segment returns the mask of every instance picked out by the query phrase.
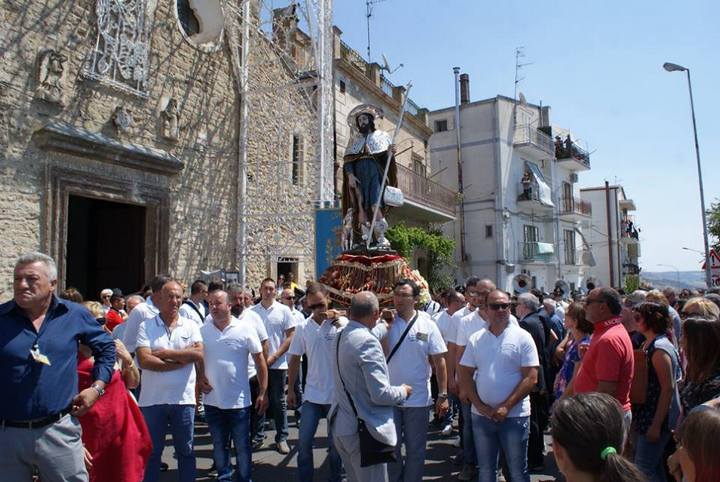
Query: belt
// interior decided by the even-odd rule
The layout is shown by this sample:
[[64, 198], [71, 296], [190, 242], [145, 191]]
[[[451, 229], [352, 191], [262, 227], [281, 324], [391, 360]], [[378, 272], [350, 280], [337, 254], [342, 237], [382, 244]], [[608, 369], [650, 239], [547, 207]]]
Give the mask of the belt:
[[47, 426], [60, 420], [66, 415], [71, 412], [71, 408], [67, 408], [59, 412], [40, 419], [25, 421], [0, 420], [0, 427], [4, 428], [6, 427], [32, 429], [41, 428]]

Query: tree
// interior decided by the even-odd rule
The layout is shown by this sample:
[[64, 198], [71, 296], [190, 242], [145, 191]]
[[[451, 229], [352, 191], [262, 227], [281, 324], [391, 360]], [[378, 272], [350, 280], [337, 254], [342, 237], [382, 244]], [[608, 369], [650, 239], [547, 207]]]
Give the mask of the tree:
[[716, 199], [716, 202], [712, 203], [710, 209], [706, 211], [708, 225], [708, 229], [709, 233], [714, 239], [710, 241], [716, 250], [720, 248], [720, 199]]

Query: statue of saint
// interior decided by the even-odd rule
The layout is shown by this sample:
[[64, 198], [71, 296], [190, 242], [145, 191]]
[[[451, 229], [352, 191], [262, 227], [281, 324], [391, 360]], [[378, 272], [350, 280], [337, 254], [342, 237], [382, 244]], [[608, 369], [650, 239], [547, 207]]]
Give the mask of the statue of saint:
[[[394, 156], [395, 151], [390, 134], [375, 128], [375, 122], [383, 117], [383, 109], [367, 104], [363, 104], [353, 109], [348, 117], [348, 123], [352, 132], [352, 136], [344, 157], [343, 172], [342, 208], [344, 218], [349, 214], [353, 223], [345, 223], [352, 226], [353, 248], [370, 240], [372, 245], [379, 247], [389, 247], [390, 243], [385, 236], [388, 226], [385, 216], [387, 209], [384, 203], [381, 188], [387, 163], [390, 163], [385, 186], [397, 187], [397, 169]], [[373, 214], [379, 204], [372, 234], [370, 230]]]
[[38, 79], [39, 83], [35, 94], [36, 98], [63, 106], [64, 102], [63, 95], [65, 67], [64, 65], [68, 58], [52, 49], [47, 49], [40, 54], [39, 63]]
[[176, 99], [170, 98], [165, 109], [162, 113], [162, 133], [165, 138], [169, 140], [176, 141], [179, 139], [179, 113]]

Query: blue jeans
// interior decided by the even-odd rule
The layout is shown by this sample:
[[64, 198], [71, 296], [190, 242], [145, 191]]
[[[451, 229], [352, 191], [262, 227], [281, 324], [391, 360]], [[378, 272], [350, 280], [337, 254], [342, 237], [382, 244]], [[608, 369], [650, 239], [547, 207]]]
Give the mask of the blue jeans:
[[510, 482], [530, 482], [527, 463], [527, 451], [529, 435], [529, 417], [508, 417], [502, 422], [495, 422], [488, 418], [474, 414], [472, 414], [472, 421], [474, 440], [477, 453], [478, 467], [478, 482], [493, 482], [497, 481], [498, 456], [501, 447], [508, 467]]
[[[318, 424], [321, 418], [327, 418], [331, 405], [318, 404], [306, 401], [302, 405], [301, 409], [302, 413], [302, 418], [300, 422], [299, 433], [298, 456], [297, 461], [299, 478], [300, 482], [312, 482], [314, 476], [313, 443], [317, 429]], [[329, 422], [328, 425], [328, 442], [329, 448], [330, 482], [337, 482], [341, 481], [342, 462], [333, 441]]]
[[664, 464], [664, 451], [671, 437], [671, 433], [666, 430], [662, 430], [658, 442], [651, 442], [647, 441], [645, 434], [637, 434], [635, 445], [635, 456], [634, 461], [638, 468], [643, 472], [650, 482], [665, 482], [667, 479]]
[[460, 429], [462, 446], [463, 460], [464, 465], [477, 465], [477, 455], [475, 449], [475, 444], [473, 434], [473, 428], [471, 418], [471, 404], [467, 403], [461, 402], [460, 419]]
[[276, 431], [275, 442], [286, 441], [288, 437], [287, 408], [285, 391], [287, 382], [287, 370], [281, 369], [268, 369], [268, 391], [269, 407], [266, 414], [258, 417], [258, 431], [256, 436], [256, 440], [263, 440], [265, 436], [265, 429], [264, 427], [266, 416], [271, 413], [275, 422], [275, 427]]
[[[221, 409], [206, 404], [205, 413], [213, 444], [213, 457], [218, 474], [217, 479], [223, 481], [251, 482], [251, 458], [250, 435], [250, 407], [239, 409]], [[237, 466], [237, 475], [234, 479], [231, 461], [230, 444], [231, 439], [235, 447]]]
[[159, 478], [161, 458], [165, 444], [165, 437], [169, 426], [178, 463], [178, 481], [183, 482], [191, 482], [195, 480], [196, 474], [196, 461], [193, 451], [193, 438], [195, 405], [186, 405], [165, 404], [140, 407], [151, 436], [153, 448], [145, 470], [144, 482], [157, 482]]
[[[390, 482], [420, 482], [422, 479], [425, 456], [429, 414], [428, 407], [393, 407], [394, 419], [397, 436], [396, 457], [398, 462], [388, 463], [388, 474]], [[405, 460], [401, 455], [401, 444], [405, 444]]]

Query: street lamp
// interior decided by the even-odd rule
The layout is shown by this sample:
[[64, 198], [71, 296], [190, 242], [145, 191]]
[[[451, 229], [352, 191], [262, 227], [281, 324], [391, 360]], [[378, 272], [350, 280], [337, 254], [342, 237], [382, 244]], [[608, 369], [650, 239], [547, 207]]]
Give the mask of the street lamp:
[[699, 146], [697, 132], [690, 73], [690, 69], [677, 64], [666, 62], [662, 67], [669, 72], [685, 71], [687, 75], [693, 127], [697, 164], [700, 198], [702, 215], [705, 265], [705, 271], [706, 285], [709, 290], [712, 286], [712, 282], [707, 222], [702, 175]]
[[685, 247], [681, 247], [682, 250], [686, 250], [689, 251], [703, 255], [705, 254], [701, 251]]
[[676, 272], [676, 277], [679, 284], [680, 282], [680, 277], [679, 270], [676, 266], [667, 264], [657, 264], [657, 266], [664, 267], [668, 267], [674, 269]]

